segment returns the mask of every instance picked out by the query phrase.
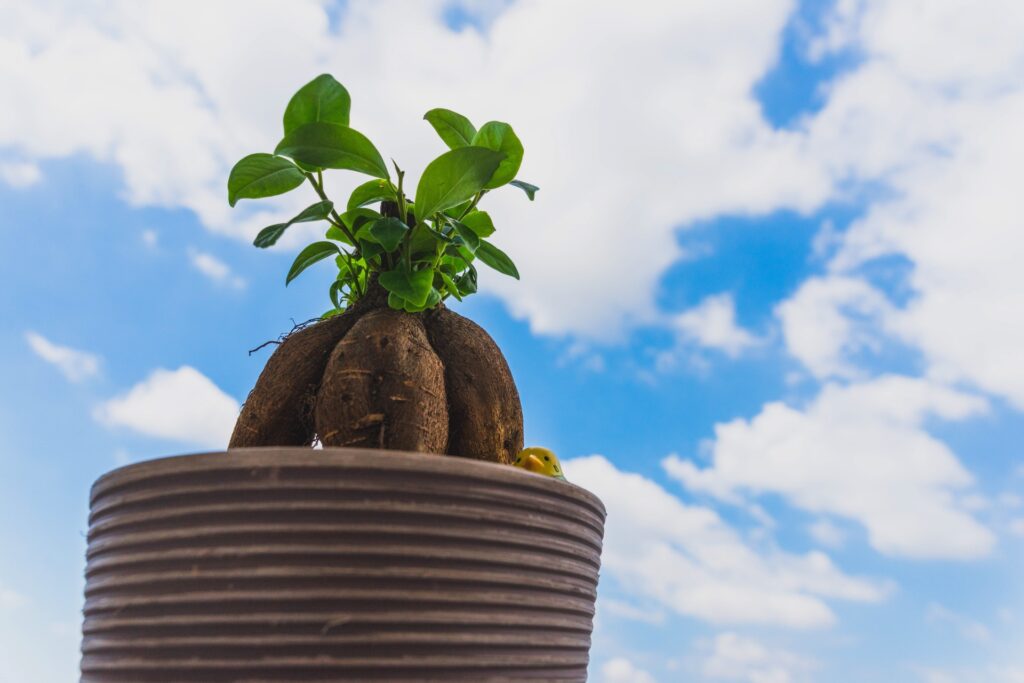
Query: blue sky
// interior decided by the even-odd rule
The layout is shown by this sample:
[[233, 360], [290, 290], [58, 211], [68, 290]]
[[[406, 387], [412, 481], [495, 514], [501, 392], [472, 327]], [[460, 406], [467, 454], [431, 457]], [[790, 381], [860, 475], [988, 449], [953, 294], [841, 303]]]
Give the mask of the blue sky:
[[[332, 72], [353, 94], [352, 124], [411, 170], [443, 151], [421, 114], [436, 105], [511, 122], [527, 146], [522, 176], [543, 187], [533, 204], [514, 191], [494, 194], [495, 241], [517, 259], [522, 282], [483, 277], [482, 293], [455, 307], [487, 328], [504, 350], [522, 395], [528, 443], [551, 447], [565, 459], [570, 478], [602, 495], [610, 514], [590, 678], [607, 683], [658, 681], [1012, 683], [1024, 680], [1024, 597], [1018, 575], [1024, 555], [1024, 365], [1019, 310], [1024, 242], [1018, 199], [1024, 106], [1024, 14], [1016, 4], [861, 2], [534, 3], [247, 3], [212, 7], [201, 23], [178, 4], [0, 7], [0, 231], [8, 247], [0, 275], [0, 465], [0, 643], [0, 683], [75, 680], [88, 486], [104, 470], [150, 457], [219, 448], [268, 354], [246, 351], [325, 310], [329, 268], [314, 269], [285, 289], [283, 275], [308, 231], [267, 252], [250, 246], [255, 230], [312, 201], [308, 196], [228, 209], [223, 185], [232, 162], [247, 152], [273, 147], [286, 97], [317, 73]], [[341, 198], [358, 180], [339, 171], [332, 193]]]

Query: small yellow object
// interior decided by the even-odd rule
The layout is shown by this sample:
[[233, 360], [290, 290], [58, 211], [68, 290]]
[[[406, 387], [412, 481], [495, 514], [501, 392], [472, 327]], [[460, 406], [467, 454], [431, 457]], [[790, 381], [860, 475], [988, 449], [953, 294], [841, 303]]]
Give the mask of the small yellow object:
[[562, 468], [557, 457], [551, 450], [540, 447], [529, 447], [520, 451], [513, 465], [537, 474], [546, 475], [555, 478], [565, 480]]

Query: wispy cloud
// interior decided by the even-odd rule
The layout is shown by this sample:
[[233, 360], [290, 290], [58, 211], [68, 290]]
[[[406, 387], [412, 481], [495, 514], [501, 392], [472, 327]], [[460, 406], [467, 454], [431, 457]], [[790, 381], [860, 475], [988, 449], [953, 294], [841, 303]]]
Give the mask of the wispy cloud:
[[32, 162], [0, 162], [0, 179], [8, 185], [17, 189], [27, 188], [39, 182], [42, 178], [42, 173], [38, 165]]
[[99, 374], [100, 366], [100, 359], [97, 355], [54, 343], [34, 331], [27, 331], [25, 335], [25, 339], [34, 353], [41, 358], [54, 366], [70, 381], [79, 382]]
[[194, 249], [188, 251], [190, 261], [193, 267], [213, 282], [237, 289], [244, 289], [246, 285], [246, 280], [234, 274], [230, 266], [211, 254]]

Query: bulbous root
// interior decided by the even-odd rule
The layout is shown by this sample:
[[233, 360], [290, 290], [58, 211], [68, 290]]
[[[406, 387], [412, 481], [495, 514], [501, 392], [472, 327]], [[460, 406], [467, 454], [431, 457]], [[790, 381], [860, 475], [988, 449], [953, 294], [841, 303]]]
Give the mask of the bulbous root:
[[324, 446], [380, 448], [437, 453], [444, 453], [448, 440], [449, 418], [447, 405], [444, 368], [431, 346], [419, 317], [388, 309], [378, 309], [363, 315], [334, 349], [327, 364], [316, 400], [315, 428]]
[[229, 448], [264, 446], [293, 446], [310, 445], [314, 439], [313, 406], [331, 351], [347, 334], [360, 316], [347, 313], [313, 325], [288, 335], [271, 356], [242, 408], [229, 443]]
[[441, 306], [426, 313], [423, 319], [431, 345], [443, 364], [448, 403], [449, 422], [447, 454], [509, 464], [523, 447], [523, 419], [520, 398], [508, 365], [498, 346], [485, 330], [472, 321]]
[[386, 305], [386, 293], [379, 287], [373, 286], [366, 296], [342, 314], [314, 324], [287, 336], [271, 356], [242, 408], [229, 442], [229, 448], [311, 445], [315, 436], [313, 413], [316, 398], [331, 352], [364, 313]]

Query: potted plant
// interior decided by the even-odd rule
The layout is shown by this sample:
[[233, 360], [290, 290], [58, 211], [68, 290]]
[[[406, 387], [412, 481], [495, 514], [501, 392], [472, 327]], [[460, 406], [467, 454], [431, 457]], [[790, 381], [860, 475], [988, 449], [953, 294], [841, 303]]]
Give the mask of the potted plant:
[[[510, 125], [492, 120], [477, 129], [464, 116], [438, 108], [424, 116], [450, 148], [426, 166], [411, 198], [398, 164], [387, 165], [373, 143], [349, 125], [350, 95], [333, 77], [323, 74], [301, 88], [285, 108], [283, 138], [273, 154], [250, 154], [235, 165], [228, 182], [229, 203], [282, 194], [309, 183], [318, 200], [290, 220], [262, 229], [254, 243], [267, 248], [294, 224], [322, 220], [326, 238], [302, 249], [288, 273], [286, 284], [318, 261], [331, 260], [339, 270], [328, 291], [332, 306], [320, 320], [288, 334], [272, 355], [241, 411], [227, 453], [180, 456], [120, 468], [96, 481], [91, 498], [82, 671], [82, 681], [507, 680], [585, 680], [605, 510], [594, 495], [563, 481], [510, 467], [523, 445], [522, 410], [515, 384], [501, 351], [483, 329], [444, 306], [477, 291], [477, 263], [518, 278], [515, 264], [489, 240], [496, 228], [479, 203], [492, 190], [513, 184], [533, 199], [536, 187], [516, 179], [524, 149]], [[341, 207], [327, 197], [322, 174], [332, 168], [370, 175]]]

